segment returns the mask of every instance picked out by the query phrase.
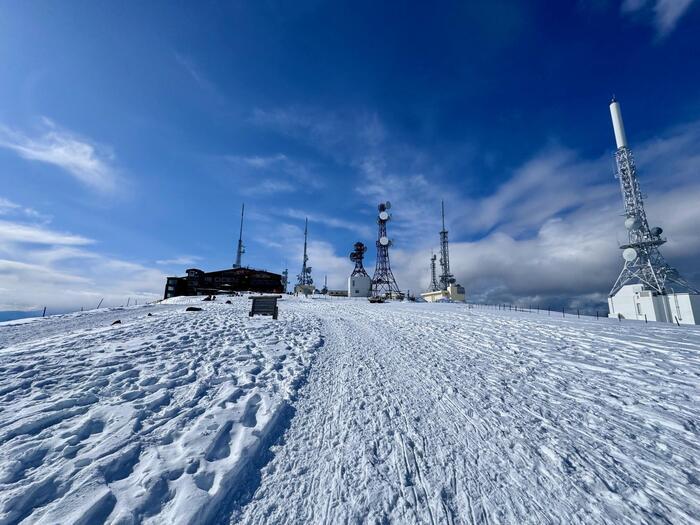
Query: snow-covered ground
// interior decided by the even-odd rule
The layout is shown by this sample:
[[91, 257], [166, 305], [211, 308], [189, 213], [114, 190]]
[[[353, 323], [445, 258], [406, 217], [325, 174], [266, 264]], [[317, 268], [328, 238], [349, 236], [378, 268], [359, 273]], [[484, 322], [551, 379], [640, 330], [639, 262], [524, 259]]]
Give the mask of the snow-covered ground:
[[[697, 523], [700, 518], [700, 328], [493, 310], [454, 304], [391, 303], [372, 305], [363, 300], [286, 298], [280, 304], [280, 319], [247, 316], [248, 300], [234, 297], [232, 305], [188, 299], [155, 306], [105, 310], [0, 325], [0, 522], [91, 523], [344, 523], [348, 522], [455, 523]], [[184, 312], [193, 301], [204, 311]]]

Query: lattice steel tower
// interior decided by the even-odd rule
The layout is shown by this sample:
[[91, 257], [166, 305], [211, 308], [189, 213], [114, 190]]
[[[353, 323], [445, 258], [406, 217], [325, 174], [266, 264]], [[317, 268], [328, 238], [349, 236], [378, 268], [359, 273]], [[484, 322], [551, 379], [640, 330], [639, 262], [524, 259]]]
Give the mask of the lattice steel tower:
[[308, 217], [305, 222], [304, 239], [303, 264], [301, 272], [297, 277], [298, 278], [297, 285], [300, 286], [309, 286], [313, 285], [313, 280], [311, 276], [312, 267], [307, 266], [308, 261], [307, 250], [308, 224]]
[[240, 224], [239, 237], [237, 247], [236, 259], [233, 265], [233, 268], [240, 268], [242, 261], [242, 254], [246, 252], [242, 240], [242, 234], [244, 211], [244, 204], [243, 202], [241, 212], [241, 219]]
[[369, 277], [363, 265], [363, 261], [364, 255], [367, 251], [367, 247], [361, 242], [356, 242], [354, 245], [354, 250], [350, 253], [349, 257], [351, 261], [355, 263], [355, 267], [351, 275], [353, 277], [360, 275], [364, 276]]
[[444, 201], [441, 202], [442, 225], [442, 229], [440, 232], [440, 256], [441, 274], [439, 279], [440, 281], [440, 289], [447, 291], [449, 285], [455, 282], [455, 278], [450, 272], [448, 240], [448, 232], [445, 227], [444, 205]]
[[608, 297], [613, 297], [625, 284], [641, 284], [660, 294], [678, 292], [700, 293], [686, 282], [679, 274], [677, 270], [669, 266], [659, 251], [659, 246], [665, 243], [666, 239], [661, 236], [663, 230], [659, 227], [649, 228], [632, 153], [628, 147], [619, 104], [613, 97], [610, 108], [617, 148], [615, 155], [616, 165], [616, 177], [620, 181], [625, 213], [625, 226], [628, 231], [628, 242], [620, 247], [623, 251], [624, 266]]
[[378, 204], [378, 238], [376, 242], [377, 255], [375, 271], [372, 281], [372, 296], [379, 297], [400, 298], [402, 294], [393, 275], [390, 265], [389, 254], [389, 248], [392, 244], [391, 240], [388, 238], [386, 224], [391, 218], [387, 210], [391, 209], [391, 204], [388, 202]]
[[438, 283], [436, 269], [436, 262], [437, 256], [434, 254], [432, 254], [431, 259], [431, 282], [429, 287], [429, 291], [437, 291], [441, 289]]

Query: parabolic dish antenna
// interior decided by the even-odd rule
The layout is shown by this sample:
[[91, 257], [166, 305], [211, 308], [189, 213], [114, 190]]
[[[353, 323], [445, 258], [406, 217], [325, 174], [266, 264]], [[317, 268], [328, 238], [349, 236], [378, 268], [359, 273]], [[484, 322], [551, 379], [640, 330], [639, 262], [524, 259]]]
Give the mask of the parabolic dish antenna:
[[630, 217], [625, 220], [625, 225], [626, 229], [630, 230], [634, 230], [638, 229], [641, 225], [640, 221], [635, 217]]
[[385, 205], [386, 209], [390, 209], [391, 208], [391, 204], [390, 201], [386, 201]]
[[384, 236], [381, 236], [379, 240], [380, 245], [384, 246], [388, 246], [390, 241], [389, 241], [388, 237]]
[[637, 251], [633, 248], [627, 248], [623, 251], [622, 255], [624, 260], [628, 262], [633, 262], [637, 257]]
[[389, 214], [385, 211], [381, 211], [379, 214], [379, 216], [380, 220], [385, 221], [387, 221], [389, 218]]
[[662, 228], [657, 226], [658, 227], [653, 227], [650, 232], [653, 236], [659, 236], [663, 233], [663, 229]]

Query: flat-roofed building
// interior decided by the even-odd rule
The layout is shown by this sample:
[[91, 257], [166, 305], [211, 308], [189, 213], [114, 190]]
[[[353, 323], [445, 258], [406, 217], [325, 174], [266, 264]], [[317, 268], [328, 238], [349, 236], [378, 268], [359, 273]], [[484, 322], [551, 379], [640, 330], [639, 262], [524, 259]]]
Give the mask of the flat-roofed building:
[[185, 277], [167, 277], [164, 295], [165, 300], [170, 297], [217, 294], [223, 294], [229, 292], [242, 292], [246, 291], [270, 293], [283, 293], [282, 275], [275, 273], [244, 267], [208, 272], [195, 268], [187, 269]]

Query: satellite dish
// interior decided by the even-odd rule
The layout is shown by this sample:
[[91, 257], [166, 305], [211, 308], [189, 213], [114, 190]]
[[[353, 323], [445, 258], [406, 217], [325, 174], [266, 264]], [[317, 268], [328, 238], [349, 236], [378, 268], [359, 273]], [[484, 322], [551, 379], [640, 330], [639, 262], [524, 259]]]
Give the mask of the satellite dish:
[[653, 236], [659, 236], [663, 233], [663, 229], [662, 228], [657, 226], [657, 227], [652, 228], [650, 232]]
[[638, 255], [636, 250], [635, 249], [630, 247], [625, 249], [622, 254], [624, 260], [628, 262], [632, 262], [636, 259]]
[[379, 240], [380, 245], [384, 246], [388, 246], [390, 242], [387, 236], [381, 236]]
[[391, 204], [390, 201], [386, 201], [385, 205], [386, 209], [390, 209], [391, 208]]
[[625, 220], [625, 225], [626, 229], [630, 230], [634, 230], [638, 229], [642, 225], [641, 224], [638, 218], [634, 217], [630, 217]]
[[381, 211], [379, 214], [379, 219], [383, 221], [385, 221], [389, 220], [389, 214], [385, 211]]

